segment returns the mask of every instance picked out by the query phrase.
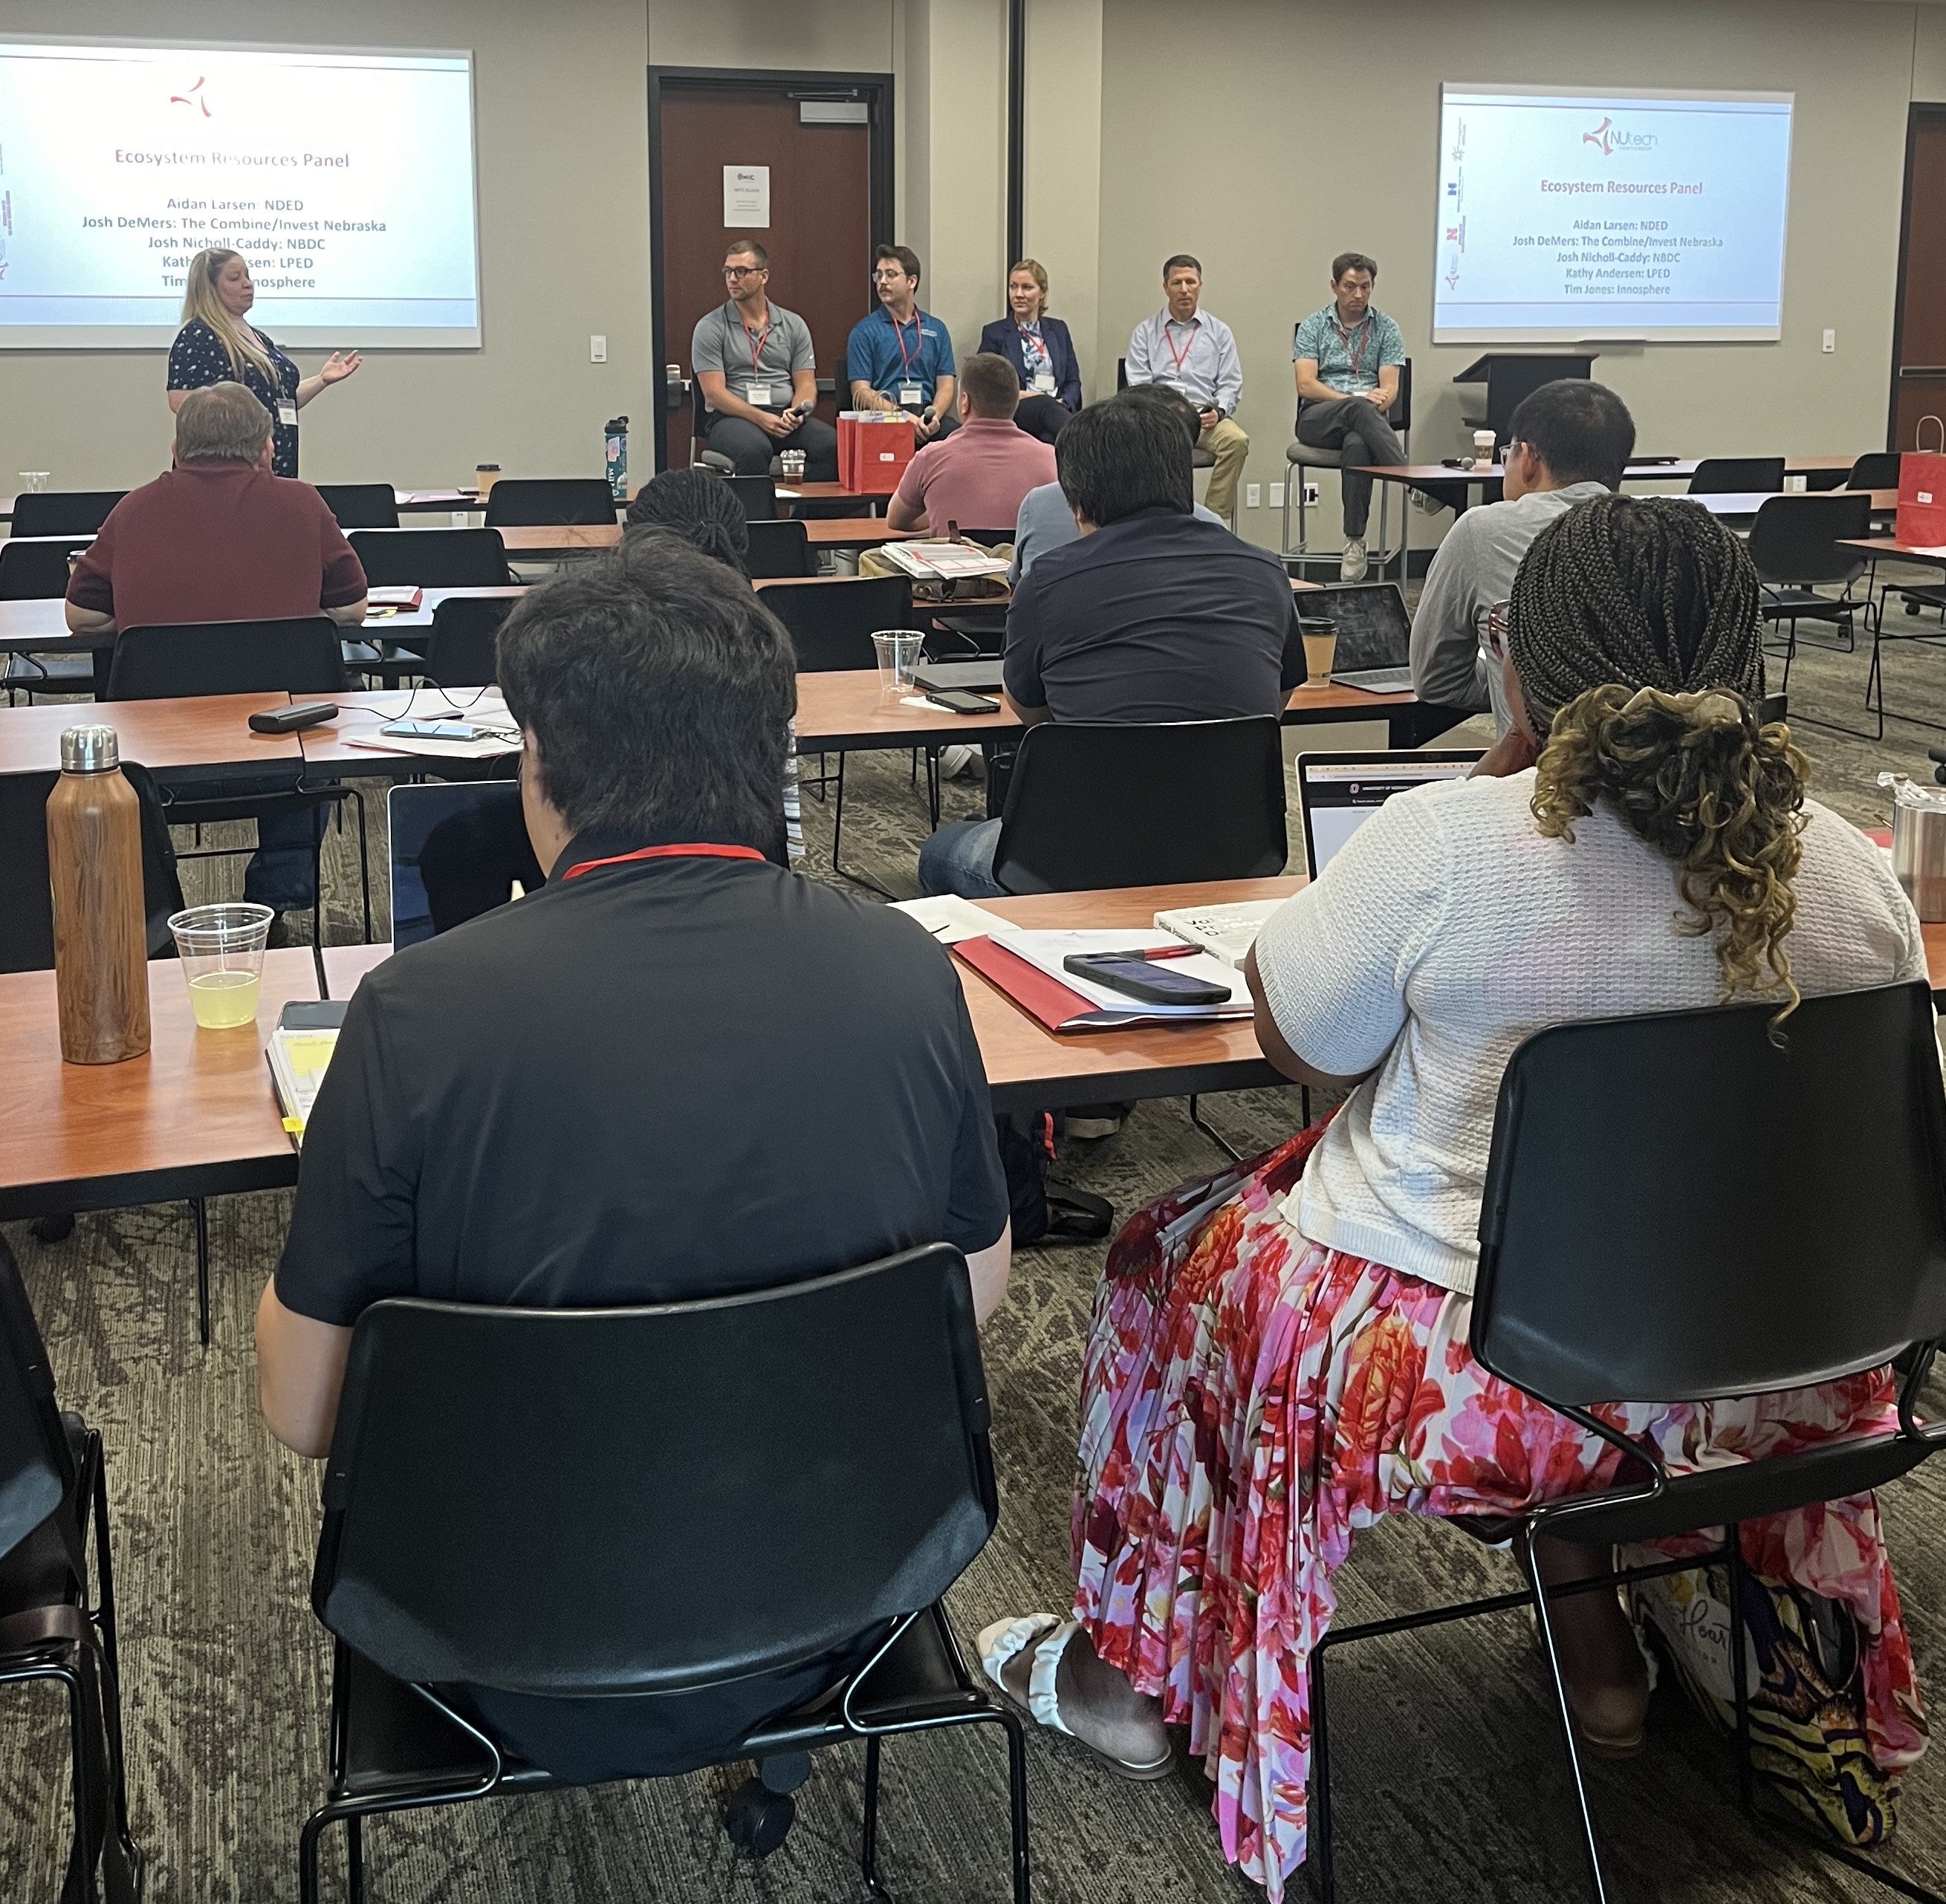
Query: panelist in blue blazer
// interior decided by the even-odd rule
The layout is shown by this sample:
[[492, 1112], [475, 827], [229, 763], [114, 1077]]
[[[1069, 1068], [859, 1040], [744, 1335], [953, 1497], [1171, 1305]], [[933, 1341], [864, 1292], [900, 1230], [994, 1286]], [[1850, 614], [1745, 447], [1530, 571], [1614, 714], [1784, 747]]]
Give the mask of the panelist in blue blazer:
[[1049, 279], [1043, 265], [1029, 258], [1015, 264], [1009, 274], [1008, 293], [1010, 316], [987, 325], [981, 334], [980, 350], [1006, 357], [1019, 377], [1023, 395], [1014, 418], [1018, 427], [1051, 445], [1083, 402], [1080, 370], [1068, 329], [1062, 321], [1046, 314]]

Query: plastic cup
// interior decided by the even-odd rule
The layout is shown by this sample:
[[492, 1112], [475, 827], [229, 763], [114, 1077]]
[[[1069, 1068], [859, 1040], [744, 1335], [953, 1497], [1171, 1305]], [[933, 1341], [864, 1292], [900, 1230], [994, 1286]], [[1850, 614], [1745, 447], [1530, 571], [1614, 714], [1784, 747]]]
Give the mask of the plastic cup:
[[212, 1029], [233, 1029], [253, 1023], [258, 1012], [261, 968], [273, 911], [261, 905], [236, 903], [199, 906], [174, 914], [168, 920], [186, 977], [194, 1019], [199, 1027]]
[[795, 484], [804, 481], [807, 464], [807, 453], [802, 451], [785, 451], [780, 455], [781, 473], [786, 481]]
[[873, 632], [872, 637], [876, 653], [882, 702], [894, 702], [916, 691], [915, 676], [921, 657], [924, 634], [916, 631], [896, 630]]
[[1335, 662], [1335, 653], [1337, 638], [1335, 631], [1327, 633], [1305, 633], [1302, 636], [1306, 668], [1306, 687], [1321, 687], [1330, 684]]
[[18, 479], [23, 491], [28, 493], [42, 493], [47, 492], [51, 472], [45, 471], [22, 471], [18, 473]]

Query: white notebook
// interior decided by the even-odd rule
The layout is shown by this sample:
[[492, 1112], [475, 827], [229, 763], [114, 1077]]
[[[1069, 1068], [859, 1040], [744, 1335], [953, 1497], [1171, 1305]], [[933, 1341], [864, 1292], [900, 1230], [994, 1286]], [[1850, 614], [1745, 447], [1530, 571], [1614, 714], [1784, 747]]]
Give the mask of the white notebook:
[[1195, 944], [1228, 967], [1240, 968], [1264, 922], [1287, 901], [1285, 898], [1158, 912], [1153, 920], [1156, 927], [1188, 943]]

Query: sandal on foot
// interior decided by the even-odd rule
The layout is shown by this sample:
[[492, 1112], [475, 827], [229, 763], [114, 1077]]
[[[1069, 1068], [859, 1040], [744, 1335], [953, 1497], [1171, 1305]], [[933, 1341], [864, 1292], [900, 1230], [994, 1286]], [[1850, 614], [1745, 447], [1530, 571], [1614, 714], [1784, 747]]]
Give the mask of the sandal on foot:
[[[1007, 1703], [1042, 1726], [1072, 1739], [1118, 1776], [1135, 1782], [1154, 1782], [1169, 1776], [1174, 1770], [1174, 1753], [1167, 1751], [1158, 1761], [1145, 1765], [1123, 1761], [1076, 1735], [1059, 1712], [1055, 1684], [1061, 1655], [1080, 1625], [1046, 1612], [1001, 1620], [984, 1628], [977, 1635], [976, 1648], [984, 1672]], [[1028, 1694], [1024, 1702], [1002, 1677], [1005, 1668], [1024, 1651], [1033, 1649]]]

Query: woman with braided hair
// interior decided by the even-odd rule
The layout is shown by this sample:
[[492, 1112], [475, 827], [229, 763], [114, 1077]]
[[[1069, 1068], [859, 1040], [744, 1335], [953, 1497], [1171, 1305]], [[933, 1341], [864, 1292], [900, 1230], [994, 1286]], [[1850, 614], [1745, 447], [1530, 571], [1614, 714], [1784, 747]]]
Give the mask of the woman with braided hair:
[[[1469, 780], [1431, 783], [1390, 800], [1262, 930], [1249, 964], [1264, 1051], [1290, 1078], [1349, 1091], [1336, 1115], [1226, 1176], [1191, 1184], [1138, 1212], [1111, 1248], [1085, 1360], [1073, 1541], [1077, 1581], [1071, 1619], [1029, 1614], [981, 1634], [982, 1663], [1010, 1697], [1132, 1778], [1166, 1776], [1174, 1724], [1212, 1776], [1223, 1851], [1277, 1899], [1306, 1852], [1309, 1657], [1336, 1606], [1331, 1578], [1358, 1530], [1385, 1514], [1513, 1515], [1538, 1500], [1608, 1485], [1617, 1458], [1607, 1445], [1486, 1374], [1467, 1347], [1481, 1193], [1500, 1078], [1515, 1046], [1543, 1026], [1628, 1011], [1659, 1013], [1747, 997], [1778, 1000], [1917, 977], [1926, 970], [1916, 916], [1873, 845], [1805, 794], [1805, 763], [1781, 726], [1762, 727], [1758, 585], [1741, 545], [1692, 503], [1608, 496], [1569, 511], [1537, 537], [1516, 576], [1505, 634], [1515, 732]], [[1870, 1496], [1745, 1526], [1750, 1570], [1840, 1603], [1860, 1641], [1864, 1747], [1802, 1801], [1829, 1818], [1849, 1801], [1880, 1820], [1925, 1738], [1911, 1659]], [[1767, 1458], [1896, 1419], [1885, 1370], [1802, 1391], [1700, 1405], [1611, 1405], [1601, 1412], [1682, 1469], [1710, 1458]], [[1590, 1749], [1623, 1756], [1644, 1743], [1648, 1686], [1629, 1623], [1614, 1594], [1561, 1600], [1555, 1617], [1577, 1729]], [[1545, 1540], [1537, 1560], [1548, 1581], [1587, 1577], [1600, 1563]]]

